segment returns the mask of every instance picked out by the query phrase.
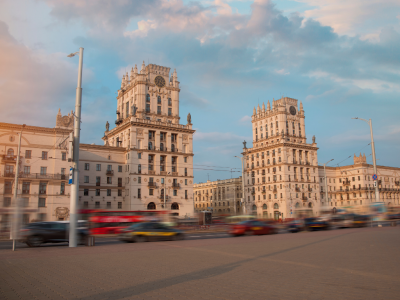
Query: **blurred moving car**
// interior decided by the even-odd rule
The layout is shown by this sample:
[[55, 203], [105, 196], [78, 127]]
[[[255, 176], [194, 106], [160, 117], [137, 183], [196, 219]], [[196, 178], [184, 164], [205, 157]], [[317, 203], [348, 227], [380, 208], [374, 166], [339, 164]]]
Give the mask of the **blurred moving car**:
[[329, 222], [325, 218], [317, 217], [313, 217], [309, 218], [305, 218], [304, 221], [305, 224], [304, 225], [305, 229], [310, 231], [319, 230], [326, 230], [330, 228], [330, 226]]
[[287, 230], [292, 233], [296, 233], [305, 229], [305, 224], [303, 219], [298, 219], [290, 222], [287, 226]]
[[257, 235], [272, 234], [277, 233], [277, 229], [274, 225], [270, 224], [257, 220], [246, 220], [248, 221], [243, 221], [236, 224], [232, 225], [229, 231], [230, 234], [235, 236], [244, 235]]
[[[30, 247], [35, 247], [39, 246], [44, 243], [52, 243], [69, 242], [69, 222], [61, 221], [55, 221], [53, 222], [41, 222], [31, 223], [26, 226], [20, 230], [21, 241], [25, 243]], [[80, 227], [81, 223], [78, 223], [77, 233], [78, 237], [78, 244], [86, 244], [88, 236], [88, 231], [86, 228]]]
[[185, 236], [183, 232], [180, 230], [175, 229], [158, 222], [148, 222], [144, 223], [140, 223], [132, 225], [129, 227], [121, 230], [119, 235], [119, 239], [126, 242], [141, 242], [157, 240], [183, 240]]
[[356, 215], [354, 216], [353, 227], [366, 227], [370, 221], [370, 217], [367, 215]]

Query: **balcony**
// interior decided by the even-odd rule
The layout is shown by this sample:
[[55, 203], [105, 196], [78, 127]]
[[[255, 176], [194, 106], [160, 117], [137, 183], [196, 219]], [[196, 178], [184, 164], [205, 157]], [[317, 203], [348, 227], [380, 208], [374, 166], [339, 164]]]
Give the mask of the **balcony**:
[[348, 186], [352, 183], [348, 180], [344, 181], [343, 180], [343, 184], [344, 186]]
[[255, 191], [251, 191], [251, 195], [255, 195]]
[[172, 185], [172, 187], [176, 188], [180, 188], [180, 184], [176, 182], [173, 182]]
[[297, 164], [297, 161], [295, 160], [293, 160], [293, 164]]
[[277, 188], [274, 188], [273, 191], [273, 193], [277, 193]]
[[12, 189], [8, 188], [5, 188], [4, 191], [5, 194], [12, 194], [13, 192], [12, 193]]
[[106, 173], [106, 175], [111, 176], [115, 175], [114, 174], [114, 171], [112, 170], [107, 170]]
[[167, 172], [165, 171], [161, 171], [160, 174], [162, 176], [166, 176], [167, 174]]
[[308, 188], [308, 191], [311, 192], [312, 192], [312, 188]]
[[395, 185], [398, 186], [400, 185], [400, 181], [395, 181]]
[[148, 187], [152, 188], [156, 188], [157, 186], [155, 182], [148, 182]]
[[262, 192], [262, 194], [265, 194], [266, 193], [266, 189], [263, 189]]
[[[51, 174], [45, 173], [47, 174], [35, 173], [20, 173], [19, 176], [19, 178], [33, 179], [47, 179], [52, 180], [50, 179], [57, 180], [66, 180], [66, 175], [62, 174]], [[1, 177], [6, 177], [11, 178], [15, 176], [15, 174], [13, 173], [4, 173], [6, 174], [2, 174]]]
[[[0, 155], [1, 158], [2, 156], [2, 162], [5, 163], [15, 163], [17, 160], [17, 155], [12, 155], [2, 154], [4, 155]], [[22, 156], [20, 156], [20, 159], [22, 159]]]
[[311, 165], [309, 161], [306, 161], [305, 164], [307, 165]]
[[96, 182], [96, 186], [100, 186], [100, 182]]
[[148, 173], [150, 175], [155, 175], [155, 171], [153, 170], [149, 170]]
[[304, 201], [307, 201], [308, 199], [308, 198], [304, 196], [303, 195], [301, 199]]
[[[164, 200], [164, 194], [162, 194], [159, 196], [158, 197], [161, 201], [162, 203]], [[171, 198], [167, 195], [165, 197], [166, 202], [167, 201]]]
[[172, 172], [172, 176], [179, 176], [178, 173], [179, 172]]
[[298, 187], [296, 187], [295, 190], [296, 192], [300, 192], [300, 188]]

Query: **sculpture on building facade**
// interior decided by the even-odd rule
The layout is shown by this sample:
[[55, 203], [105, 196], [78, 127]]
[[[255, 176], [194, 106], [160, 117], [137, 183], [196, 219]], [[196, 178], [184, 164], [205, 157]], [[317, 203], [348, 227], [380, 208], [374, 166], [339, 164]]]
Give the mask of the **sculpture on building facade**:
[[242, 148], [246, 149], [247, 148], [246, 145], [247, 144], [245, 140], [244, 139], [243, 145], [245, 146]]
[[108, 121], [106, 123], [106, 132], [110, 131], [109, 130], [109, 127], [110, 125]]
[[192, 124], [191, 121], [191, 114], [189, 113], [188, 112], [187, 119], [188, 124]]
[[316, 139], [314, 134], [312, 138], [313, 143], [315, 143]]
[[281, 133], [281, 137], [284, 138], [284, 130], [282, 129]]

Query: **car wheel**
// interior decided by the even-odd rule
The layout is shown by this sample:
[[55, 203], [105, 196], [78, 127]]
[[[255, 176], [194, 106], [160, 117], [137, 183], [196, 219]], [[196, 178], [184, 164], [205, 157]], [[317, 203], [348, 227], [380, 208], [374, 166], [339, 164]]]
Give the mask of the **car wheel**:
[[246, 236], [250, 236], [254, 235], [254, 232], [250, 230], [246, 231], [245, 234]]
[[183, 240], [184, 238], [183, 234], [176, 234], [178, 235], [174, 235], [172, 239], [174, 241]]
[[80, 235], [79, 238], [79, 245], [87, 245], [88, 243], [88, 237], [85, 235]]
[[134, 238], [134, 242], [138, 243], [143, 242], [147, 241], [145, 240], [147, 239], [143, 236], [137, 235], [139, 236], [135, 236]]
[[40, 246], [43, 242], [43, 237], [39, 236], [32, 236], [28, 238], [27, 245], [30, 247], [36, 247]]

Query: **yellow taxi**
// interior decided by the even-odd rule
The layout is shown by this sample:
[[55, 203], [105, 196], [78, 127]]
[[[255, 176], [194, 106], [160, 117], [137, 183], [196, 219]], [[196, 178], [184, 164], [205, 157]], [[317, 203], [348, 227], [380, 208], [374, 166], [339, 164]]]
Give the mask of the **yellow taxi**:
[[167, 226], [161, 223], [157, 222], [148, 222], [142, 223], [135, 224], [122, 230], [119, 235], [119, 240], [127, 242], [141, 242], [161, 240], [180, 240], [184, 239], [184, 233], [181, 231]]

